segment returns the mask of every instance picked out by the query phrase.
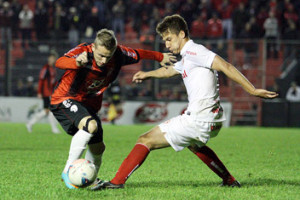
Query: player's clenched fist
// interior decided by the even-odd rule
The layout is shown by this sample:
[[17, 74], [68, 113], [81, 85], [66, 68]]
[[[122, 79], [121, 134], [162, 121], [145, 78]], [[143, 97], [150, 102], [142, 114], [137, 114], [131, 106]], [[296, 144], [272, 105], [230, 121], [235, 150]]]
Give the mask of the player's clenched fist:
[[76, 62], [77, 66], [81, 67], [86, 65], [88, 63], [87, 52], [85, 51], [79, 55], [76, 59]]
[[139, 83], [140, 83], [144, 80], [148, 78], [147, 73], [147, 72], [140, 71], [135, 74], [134, 75], [132, 81], [132, 82]]

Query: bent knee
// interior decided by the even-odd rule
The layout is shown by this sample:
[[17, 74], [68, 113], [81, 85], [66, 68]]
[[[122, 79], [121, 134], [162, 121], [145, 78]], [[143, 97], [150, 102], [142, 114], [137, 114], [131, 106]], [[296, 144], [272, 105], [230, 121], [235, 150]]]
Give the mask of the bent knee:
[[90, 116], [86, 116], [88, 117], [84, 117], [80, 122], [78, 126], [78, 128], [88, 132], [90, 133], [94, 133], [97, 132], [98, 128], [97, 121], [93, 118]]

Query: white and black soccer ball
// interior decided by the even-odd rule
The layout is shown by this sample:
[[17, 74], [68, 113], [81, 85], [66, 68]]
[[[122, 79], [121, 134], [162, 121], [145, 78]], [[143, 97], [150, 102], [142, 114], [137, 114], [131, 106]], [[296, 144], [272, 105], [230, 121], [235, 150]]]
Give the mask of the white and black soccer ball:
[[71, 164], [68, 170], [68, 176], [71, 183], [79, 187], [85, 187], [93, 183], [97, 176], [97, 173], [95, 165], [90, 161], [85, 159], [78, 159]]

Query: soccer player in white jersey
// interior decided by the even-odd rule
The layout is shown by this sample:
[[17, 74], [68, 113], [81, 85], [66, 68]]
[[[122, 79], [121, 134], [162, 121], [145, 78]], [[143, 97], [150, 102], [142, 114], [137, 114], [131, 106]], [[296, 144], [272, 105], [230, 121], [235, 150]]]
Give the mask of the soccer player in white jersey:
[[137, 142], [132, 150], [123, 162], [115, 176], [111, 181], [100, 183], [91, 190], [123, 188], [126, 181], [133, 172], [141, 165], [152, 150], [159, 149], [171, 146], [175, 151], [180, 151], [187, 147], [212, 169], [223, 181], [221, 185], [225, 186], [240, 187], [240, 183], [232, 176], [217, 156], [206, 144], [210, 138], [215, 137], [222, 127], [222, 123], [225, 119], [222, 108], [220, 104], [217, 71], [221, 71], [231, 79], [239, 84], [251, 95], [264, 98], [274, 98], [279, 94], [262, 89], [256, 89], [234, 66], [227, 62], [217, 55], [203, 46], [195, 43], [189, 37], [189, 32], [185, 20], [179, 15], [166, 16], [163, 21], [159, 23], [156, 29], [161, 36], [170, 52], [181, 55], [182, 59], [173, 66], [164, 66], [156, 70], [147, 72], [139, 71], [133, 76], [133, 81], [139, 83], [148, 78], [166, 78], [178, 75], [182, 76], [187, 91], [189, 104], [187, 109], [184, 114], [175, 117], [155, 127], [139, 137]]

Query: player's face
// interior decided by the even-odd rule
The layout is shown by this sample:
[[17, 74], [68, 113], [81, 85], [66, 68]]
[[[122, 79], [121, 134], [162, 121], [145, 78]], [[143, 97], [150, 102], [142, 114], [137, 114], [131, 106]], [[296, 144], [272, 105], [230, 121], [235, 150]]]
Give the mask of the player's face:
[[97, 65], [98, 66], [100, 67], [106, 64], [110, 60], [113, 55], [115, 51], [115, 49], [112, 51], [111, 51], [107, 49], [106, 48], [106, 47], [100, 45], [98, 46], [93, 45], [92, 48], [94, 56], [95, 61]]
[[54, 65], [56, 61], [56, 57], [51, 55], [51, 56], [48, 57], [48, 63], [50, 66], [54, 66]]
[[172, 32], [168, 31], [164, 33], [163, 32], [162, 39], [164, 40], [166, 48], [171, 52], [174, 54], [179, 54], [183, 46], [184, 32], [182, 31], [181, 30], [177, 36], [175, 33], [170, 33]]

